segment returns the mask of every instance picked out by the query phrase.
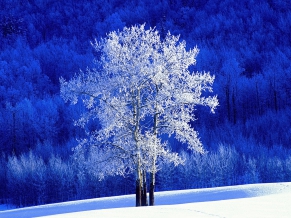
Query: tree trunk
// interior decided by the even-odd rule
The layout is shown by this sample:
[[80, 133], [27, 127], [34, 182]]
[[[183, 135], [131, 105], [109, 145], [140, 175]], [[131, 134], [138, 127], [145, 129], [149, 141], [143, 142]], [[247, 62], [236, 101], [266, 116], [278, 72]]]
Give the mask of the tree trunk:
[[143, 171], [143, 185], [142, 190], [142, 194], [141, 198], [142, 196], [141, 202], [142, 200], [142, 206], [148, 206], [147, 197], [147, 192], [146, 177], [146, 173], [147, 172]]
[[232, 97], [233, 109], [233, 124], [236, 124], [237, 120], [237, 112], [236, 107], [235, 94], [235, 90], [233, 89]]
[[150, 185], [149, 200], [149, 204], [150, 206], [154, 206], [155, 202], [154, 201], [154, 197], [155, 181], [155, 175], [154, 173], [150, 173]]
[[230, 93], [228, 85], [225, 90], [226, 98], [227, 109], [227, 113], [228, 121], [231, 121], [231, 114], [230, 110], [231, 112], [230, 105]]
[[275, 89], [274, 90], [274, 103], [275, 111], [278, 112], [278, 106], [277, 97], [277, 93]]
[[141, 188], [141, 184], [140, 179], [137, 178], [136, 181], [136, 207], [143, 205], [140, 203], [142, 203], [141, 200], [142, 191]]

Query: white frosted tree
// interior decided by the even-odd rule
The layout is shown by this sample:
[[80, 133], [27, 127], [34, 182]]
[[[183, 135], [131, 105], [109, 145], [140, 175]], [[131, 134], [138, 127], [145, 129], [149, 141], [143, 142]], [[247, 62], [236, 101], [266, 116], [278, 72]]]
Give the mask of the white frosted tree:
[[109, 33], [105, 39], [92, 43], [99, 56], [96, 61], [96, 68], [81, 73], [67, 82], [61, 77], [61, 95], [65, 101], [71, 101], [74, 105], [80, 98], [88, 110], [76, 123], [84, 127], [89, 120], [98, 119], [102, 128], [89, 133], [90, 138], [81, 142], [94, 146], [97, 155], [95, 163], [100, 165], [99, 177], [101, 178], [108, 174], [112, 175], [116, 174], [123, 175], [128, 172], [136, 172], [136, 206], [146, 205], [146, 193], [145, 174], [149, 172], [151, 176], [150, 195], [150, 205], [154, 205], [155, 174], [158, 170], [160, 161], [169, 161], [177, 165], [183, 162], [177, 153], [171, 151], [167, 141], [160, 139], [162, 135], [174, 136], [177, 140], [188, 145], [189, 149], [203, 153], [203, 148], [197, 133], [189, 123], [194, 120], [194, 106], [199, 105], [210, 106], [212, 113], [218, 104], [216, 96], [202, 96], [203, 91], [212, 91], [211, 87], [215, 77], [207, 73], [189, 72], [189, 67], [195, 64], [195, 59], [198, 52], [197, 48], [186, 50], [186, 43], [170, 33], [162, 41], [156, 30], [151, 28], [146, 30], [144, 24]]

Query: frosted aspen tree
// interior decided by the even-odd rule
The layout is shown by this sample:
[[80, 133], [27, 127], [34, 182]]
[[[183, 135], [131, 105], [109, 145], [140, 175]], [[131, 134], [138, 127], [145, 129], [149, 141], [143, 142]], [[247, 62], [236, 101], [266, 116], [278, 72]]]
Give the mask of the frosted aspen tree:
[[99, 173], [100, 178], [108, 174], [112, 175], [117, 174], [122, 175], [128, 172], [136, 172], [136, 206], [145, 205], [146, 191], [145, 174], [150, 172], [150, 205], [154, 205], [155, 175], [159, 168], [159, 161], [169, 161], [177, 165], [183, 162], [178, 153], [172, 152], [166, 140], [161, 139], [161, 135], [173, 136], [178, 140], [188, 145], [189, 149], [203, 153], [203, 148], [197, 133], [189, 123], [194, 119], [193, 114], [195, 105], [202, 105], [209, 106], [213, 112], [218, 104], [216, 96], [202, 97], [203, 91], [212, 91], [211, 87], [215, 77], [207, 73], [195, 73], [189, 71], [189, 66], [194, 65], [198, 51], [196, 47], [187, 51], [185, 41], [180, 42], [179, 38], [169, 33], [162, 41], [157, 31], [151, 28], [146, 30], [144, 24], [117, 31], [110, 32], [106, 38], [96, 41], [92, 44], [99, 55], [96, 59], [96, 69], [89, 69], [67, 81], [61, 78], [61, 94], [65, 101], [70, 101], [74, 104], [81, 99], [89, 111], [82, 115], [76, 124], [83, 126], [91, 119], [98, 119], [101, 125], [100, 129], [89, 133], [90, 138], [83, 141], [80, 146], [85, 143], [90, 144], [96, 148], [98, 157], [96, 159], [101, 169]]

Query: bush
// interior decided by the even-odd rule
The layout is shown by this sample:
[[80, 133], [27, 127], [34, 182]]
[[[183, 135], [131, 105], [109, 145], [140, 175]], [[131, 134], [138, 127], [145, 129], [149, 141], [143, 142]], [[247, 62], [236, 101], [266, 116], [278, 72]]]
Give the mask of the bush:
[[73, 165], [67, 162], [62, 161], [62, 159], [53, 155], [52, 156], [49, 161], [48, 165], [47, 174], [47, 185], [46, 183], [47, 189], [46, 187], [47, 193], [47, 201], [50, 202], [60, 202], [65, 201], [72, 200], [75, 198], [76, 192], [76, 176], [73, 167]]
[[9, 157], [7, 167], [7, 190], [9, 194], [9, 199], [11, 203], [19, 207], [22, 206], [34, 205], [41, 204], [45, 202], [46, 178], [46, 167], [42, 159], [37, 157], [31, 151], [27, 154], [23, 154], [18, 158], [15, 156]]

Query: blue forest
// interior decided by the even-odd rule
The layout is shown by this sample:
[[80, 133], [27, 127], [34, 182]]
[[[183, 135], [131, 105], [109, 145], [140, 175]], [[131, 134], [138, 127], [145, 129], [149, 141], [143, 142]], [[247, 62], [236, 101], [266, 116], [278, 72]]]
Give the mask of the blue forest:
[[72, 105], [64, 102], [60, 95], [60, 77], [68, 80], [88, 68], [94, 68], [94, 59], [99, 55], [90, 44], [96, 39], [99, 40], [111, 31], [115, 31], [138, 24], [146, 24], [146, 28], [155, 27], [163, 39], [168, 31], [186, 41], [189, 49], [196, 46], [200, 49], [196, 65], [191, 67], [191, 71], [205, 71], [216, 77], [213, 86], [213, 93], [218, 96], [219, 104], [214, 114], [209, 113], [209, 108], [197, 107], [193, 114], [196, 119], [191, 125], [199, 132], [199, 137], [207, 153], [202, 155], [188, 151], [186, 145], [171, 138], [169, 145], [173, 151], [180, 151], [186, 163], [175, 167], [170, 163], [163, 163], [163, 168], [157, 173], [156, 191], [220, 186], [251, 183], [291, 181], [291, 37], [291, 4], [289, 0], [183, 0], [145, 0], [139, 1], [121, 0], [89, 0], [85, 1], [29, 0], [8, 0], [0, 2], [0, 83], [0, 203], [12, 204], [19, 207], [72, 200], [134, 193], [134, 175], [107, 177], [101, 180], [93, 174], [98, 169], [89, 151], [76, 152], [77, 139], [87, 138], [85, 134], [101, 127], [97, 119], [90, 121], [84, 130], [73, 123], [87, 110], [82, 104]]

